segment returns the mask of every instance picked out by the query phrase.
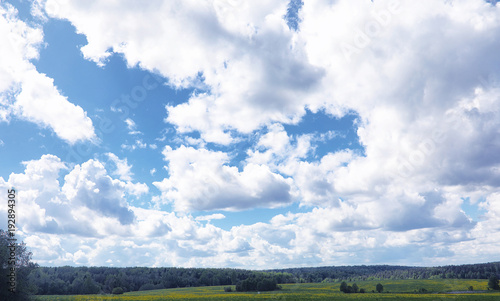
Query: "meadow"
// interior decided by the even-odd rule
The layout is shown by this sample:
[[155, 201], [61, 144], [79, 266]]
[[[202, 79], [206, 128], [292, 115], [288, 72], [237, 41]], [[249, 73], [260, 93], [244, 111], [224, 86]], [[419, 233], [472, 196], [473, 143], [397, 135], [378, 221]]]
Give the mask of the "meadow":
[[[199, 301], [218, 300], [235, 300], [239, 301], [252, 300], [326, 300], [401, 300], [424, 301], [453, 300], [470, 301], [475, 300], [496, 301], [500, 300], [500, 292], [487, 291], [487, 280], [471, 280], [437, 279], [435, 280], [397, 280], [363, 281], [355, 282], [360, 288], [365, 289], [367, 293], [361, 294], [345, 294], [339, 291], [340, 283], [324, 283], [288, 284], [282, 285], [282, 290], [270, 292], [224, 292], [223, 286], [170, 289], [147, 291], [131, 292], [116, 296], [110, 295], [49, 296], [35, 296], [34, 301], [83, 301], [91, 300], [95, 301], [106, 300], [156, 301], [163, 300], [195, 300]], [[384, 293], [372, 293], [377, 283], [381, 283], [384, 287]], [[470, 293], [467, 289], [472, 285], [475, 290]], [[422, 289], [426, 289], [427, 293], [415, 293]]]

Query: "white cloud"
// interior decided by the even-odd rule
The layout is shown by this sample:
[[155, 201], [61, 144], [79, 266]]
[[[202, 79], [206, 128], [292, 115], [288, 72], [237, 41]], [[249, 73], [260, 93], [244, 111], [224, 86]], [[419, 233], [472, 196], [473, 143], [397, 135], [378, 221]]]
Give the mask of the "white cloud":
[[276, 207], [288, 204], [292, 201], [290, 180], [271, 172], [267, 166], [249, 163], [240, 172], [237, 167], [228, 166], [229, 158], [224, 152], [215, 152], [204, 149], [198, 149], [182, 146], [175, 150], [168, 146], [162, 151], [168, 164], [168, 171], [170, 176], [162, 181], [153, 183], [162, 193], [162, 197], [165, 202], [172, 202], [176, 210], [180, 211], [199, 210], [214, 210], [218, 209], [235, 210], [257, 207]]
[[107, 153], [108, 158], [114, 163], [115, 171], [111, 174], [118, 176], [123, 182], [124, 180], [126, 184], [120, 183], [131, 196], [136, 196], [136, 197], [149, 193], [149, 187], [144, 183], [133, 183], [132, 178], [133, 174], [131, 170], [132, 166], [128, 164], [127, 158], [123, 159], [118, 158], [115, 154], [111, 153]]
[[[312, 63], [328, 66], [322, 93], [333, 100], [328, 106], [333, 112], [353, 110], [359, 114], [362, 121], [358, 131], [360, 141], [365, 148], [366, 158], [360, 158], [349, 164], [346, 181], [361, 187], [372, 187], [370, 183], [387, 176], [396, 178], [390, 180], [397, 184], [399, 176], [411, 177], [413, 183], [426, 177], [438, 181], [440, 185], [460, 183], [452, 181], [453, 174], [473, 174], [475, 178], [495, 178], [494, 174], [478, 167], [483, 163], [477, 161], [481, 156], [485, 161], [484, 150], [496, 151], [499, 147], [495, 143], [485, 148], [483, 142], [490, 140], [495, 134], [492, 128], [498, 110], [492, 109], [498, 104], [496, 92], [498, 83], [482, 88], [481, 78], [492, 76], [498, 77], [498, 71], [491, 67], [498, 58], [486, 54], [498, 46], [497, 39], [491, 36], [500, 25], [498, 8], [480, 1], [458, 2], [451, 5], [445, 1], [400, 2], [401, 8], [399, 14], [392, 14], [390, 24], [384, 27], [380, 34], [371, 38], [370, 43], [355, 57], [349, 62], [340, 53], [340, 42], [353, 37], [353, 30], [368, 24], [373, 18], [373, 11], [387, 11], [391, 1], [376, 1], [375, 8], [369, 3], [360, 6], [357, 14], [349, 14], [355, 6], [348, 1], [341, 1], [333, 6], [319, 1], [304, 3], [301, 35], [308, 39], [307, 50]], [[474, 109], [471, 101], [475, 103], [483, 102], [483, 110]], [[495, 166], [499, 163], [492, 159], [486, 164]], [[460, 124], [459, 128], [447, 120], [455, 120]], [[341, 28], [332, 34], [330, 28]], [[455, 163], [465, 169], [456, 170]], [[341, 17], [349, 15], [349, 21]], [[342, 26], [347, 22], [354, 26]], [[401, 45], [412, 45], [403, 49]]]
[[137, 126], [135, 122], [132, 119], [128, 118], [124, 120], [126, 121], [125, 122], [129, 131], [130, 136], [131, 135], [134, 135], [141, 134], [141, 132], [137, 130]]
[[115, 154], [111, 153], [107, 153], [108, 158], [115, 164], [116, 168], [115, 172], [112, 174], [119, 176], [119, 178], [125, 181], [131, 181], [132, 179], [133, 174], [131, 171], [132, 166], [128, 165], [128, 161], [125, 157], [125, 159], [119, 159]]
[[[7, 182], [0, 178], [0, 185], [6, 188], [16, 187], [18, 198], [24, 201], [18, 203], [19, 209], [23, 214], [18, 217], [20, 223], [27, 225], [22, 229], [25, 231], [44, 231], [51, 232], [55, 231], [58, 225], [53, 216], [47, 214], [48, 208], [54, 207], [54, 203], [50, 204], [51, 200], [55, 200], [60, 188], [60, 184], [58, 180], [59, 171], [66, 169], [66, 165], [60, 161], [60, 159], [51, 155], [44, 155], [38, 160], [23, 162], [25, 166], [25, 172], [21, 174], [12, 173]], [[0, 220], [7, 221], [2, 218], [7, 216], [2, 214]]]
[[124, 186], [127, 193], [131, 196], [133, 196], [137, 198], [143, 195], [145, 195], [149, 193], [149, 187], [147, 184], [143, 183], [134, 183], [130, 181], [127, 181]]
[[81, 165], [77, 165], [69, 174], [65, 176], [65, 183], [62, 190], [67, 199], [76, 204], [82, 205], [90, 210], [94, 210], [108, 217], [115, 217], [123, 224], [129, 224], [133, 222], [134, 216], [123, 199], [123, 189], [120, 182], [109, 177], [104, 167], [100, 162], [94, 160], [90, 160]]
[[250, 163], [267, 165], [276, 171], [291, 177], [299, 191], [300, 195], [299, 199], [302, 204], [323, 206], [332, 205], [338, 205], [338, 198], [341, 196], [334, 190], [338, 180], [335, 175], [348, 163], [353, 160], [356, 156], [351, 150], [346, 150], [335, 153], [330, 153], [321, 158], [320, 162], [306, 162], [306, 157], [314, 151], [311, 141], [316, 139], [314, 135], [310, 134], [302, 135], [295, 137], [290, 137], [282, 125], [271, 125], [267, 133], [261, 136], [257, 142], [254, 150], [247, 150], [248, 158], [245, 160]]
[[[140, 139], [136, 139], [134, 143], [135, 144], [122, 144], [120, 148], [128, 150], [133, 151], [137, 149], [145, 149], [147, 146], [147, 144], [142, 141], [144, 140]], [[154, 147], [151, 148], [154, 149]]]
[[3, 39], [0, 49], [0, 121], [8, 121], [13, 116], [35, 123], [41, 127], [47, 127], [54, 131], [57, 136], [71, 144], [81, 141], [95, 141], [96, 137], [91, 120], [82, 108], [69, 102], [67, 98], [60, 93], [54, 85], [53, 80], [45, 75], [38, 72], [30, 61], [38, 58], [40, 45], [43, 41], [43, 33], [41, 28], [31, 27], [17, 18], [17, 11], [9, 4], [1, 4], [0, 9], [0, 35]]
[[19, 174], [12, 173], [7, 182], [0, 178], [0, 186], [17, 188], [19, 198], [24, 201], [18, 204], [23, 214], [19, 216], [22, 231], [26, 233], [73, 234], [91, 237], [115, 233], [127, 233], [135, 217], [126, 200], [149, 192], [147, 185], [140, 183], [124, 182], [109, 176], [102, 163], [95, 160], [90, 160], [80, 165], [74, 166], [64, 178], [64, 182], [60, 183], [59, 173], [69, 168], [58, 157], [51, 155], [44, 155], [38, 160], [24, 162], [26, 167], [24, 172]]
[[[436, 188], [430, 181], [415, 179], [411, 182], [383, 166], [376, 161], [369, 163], [366, 158], [349, 150], [345, 150], [327, 154], [316, 162], [307, 162], [302, 159], [311, 149], [308, 143], [300, 143], [302, 135], [295, 139], [289, 137], [283, 128], [277, 127], [261, 137], [256, 144], [256, 150], [249, 151], [247, 161], [256, 163], [269, 165], [271, 169], [291, 177], [299, 195], [298, 199], [303, 205], [327, 207], [332, 205], [331, 222], [339, 218], [335, 231], [351, 231], [368, 228], [383, 228], [393, 231], [405, 231], [413, 229], [439, 227], [453, 227], [470, 229], [473, 225], [462, 212], [461, 207], [462, 202], [460, 194], [448, 187]], [[344, 203], [339, 199], [345, 199]]]
[[202, 216], [199, 216], [195, 218], [195, 220], [200, 221], [206, 221], [222, 219], [226, 218], [225, 215], [218, 213], [214, 214]]
[[25, 73], [20, 91], [16, 96], [17, 101], [14, 106], [14, 112], [20, 117], [44, 127], [49, 127], [61, 138], [72, 144], [79, 141], [89, 140], [91, 141], [96, 139], [92, 122], [82, 108], [69, 102], [66, 97], [62, 96], [53, 84], [53, 80], [44, 75], [34, 70], [30, 70]]

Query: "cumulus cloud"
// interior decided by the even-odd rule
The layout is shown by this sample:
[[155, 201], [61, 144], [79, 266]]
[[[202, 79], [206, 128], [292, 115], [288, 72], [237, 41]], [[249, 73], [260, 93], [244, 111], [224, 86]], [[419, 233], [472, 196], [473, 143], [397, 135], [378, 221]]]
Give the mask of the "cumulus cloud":
[[[500, 58], [486, 54], [498, 47], [498, 38], [493, 38], [499, 25], [498, 8], [482, 1], [459, 2], [451, 4], [445, 1], [396, 2], [398, 6], [397, 12], [391, 13], [391, 1], [378, 1], [360, 5], [358, 14], [347, 14], [355, 5], [347, 1], [341, 1], [333, 6], [320, 1], [313, 1], [304, 4], [301, 33], [310, 42], [306, 45], [311, 62], [328, 66], [322, 92], [333, 100], [325, 107], [334, 113], [345, 110], [354, 110], [359, 114], [361, 122], [358, 129], [358, 134], [365, 149], [366, 156], [349, 163], [346, 183], [356, 183], [360, 188], [383, 178], [386, 171], [389, 177], [412, 177], [413, 181], [426, 177], [445, 185], [496, 181], [497, 175], [491, 172], [497, 164], [498, 156], [488, 156], [485, 151], [497, 151], [498, 147], [493, 142], [487, 147], [483, 144], [497, 134], [490, 128], [495, 122], [492, 118], [498, 114], [497, 82], [485, 87], [482, 78], [498, 78], [498, 71], [493, 67]], [[343, 55], [341, 47], [343, 42], [354, 44], [356, 33], [362, 32], [374, 24], [378, 24], [379, 32], [368, 37], [365, 47], [358, 47], [359, 54], [349, 60]], [[456, 175], [467, 175], [462, 182], [453, 179]], [[381, 23], [378, 19], [383, 13], [387, 21]], [[366, 179], [371, 170], [378, 170]], [[352, 15], [348, 21], [341, 16]], [[333, 34], [329, 28], [339, 28]]]
[[43, 41], [43, 33], [41, 28], [31, 27], [17, 18], [17, 10], [8, 3], [0, 5], [0, 36], [4, 38], [0, 50], [0, 121], [9, 121], [12, 116], [35, 123], [41, 127], [50, 128], [57, 136], [71, 144], [81, 141], [95, 141], [96, 137], [91, 119], [87, 115], [85, 111], [79, 106], [72, 104], [55, 86], [52, 79], [43, 74], [39, 73], [30, 61], [38, 58], [40, 45]]
[[124, 120], [126, 121], [125, 122], [129, 131], [130, 136], [131, 135], [134, 135], [141, 134], [141, 132], [137, 130], [137, 126], [135, 122], [132, 119], [128, 118]]
[[60, 184], [58, 180], [59, 173], [67, 167], [60, 159], [52, 155], [44, 155], [38, 160], [23, 162], [25, 166], [25, 172], [20, 174], [12, 173], [6, 183], [0, 176], [0, 185], [7, 189], [14, 187], [17, 191], [18, 197], [23, 199], [23, 202], [19, 202], [19, 211], [24, 213], [19, 218], [20, 224], [26, 224], [25, 231], [37, 231], [56, 232], [58, 227], [58, 222], [54, 217], [47, 213], [48, 207], [52, 207], [60, 201], [57, 197], [60, 188]]
[[[19, 202], [20, 212], [20, 228], [26, 233], [71, 234], [93, 237], [117, 232], [123, 234], [131, 230], [127, 228], [134, 222], [136, 217], [125, 199], [141, 195], [148, 192], [147, 186], [142, 183], [126, 182], [110, 177], [102, 163], [93, 159], [70, 168], [57, 157], [53, 155], [43, 155], [40, 159], [24, 162], [25, 168], [23, 173], [12, 173], [7, 181], [0, 177], [0, 186], [6, 188], [15, 187], [22, 202]], [[60, 175], [63, 171], [68, 173], [64, 177], [64, 182], [60, 182]]]
[[92, 141], [96, 139], [91, 119], [87, 115], [82, 108], [69, 102], [66, 97], [62, 96], [53, 84], [53, 80], [35, 70], [25, 71], [20, 91], [15, 97], [17, 101], [14, 105], [14, 113], [18, 116], [22, 118], [35, 123], [43, 127], [49, 127], [61, 138], [72, 144], [76, 142], [88, 140]]
[[208, 221], [213, 220], [224, 219], [225, 217], [225, 215], [218, 213], [214, 214], [201, 216], [196, 217], [196, 220], [199, 221]]
[[128, 205], [124, 202], [121, 182], [114, 180], [108, 176], [104, 166], [99, 162], [94, 160], [90, 160], [81, 165], [77, 165], [69, 174], [65, 176], [65, 183], [61, 190], [67, 198], [76, 204], [80, 204], [93, 211], [99, 212], [105, 216], [117, 218], [123, 224], [129, 224], [133, 222], [134, 217], [133, 213], [128, 209]]
[[108, 158], [115, 164], [116, 168], [114, 175], [118, 175], [120, 179], [121, 179], [125, 181], [131, 181], [133, 173], [131, 171], [132, 166], [129, 165], [127, 159], [119, 159], [115, 154], [111, 153], [107, 153]]
[[256, 207], [277, 207], [288, 204], [292, 201], [290, 180], [278, 174], [271, 172], [267, 165], [247, 164], [240, 172], [237, 167], [226, 165], [230, 162], [227, 153], [182, 146], [174, 150], [167, 145], [162, 153], [168, 163], [169, 177], [160, 182], [153, 183], [162, 193], [163, 202], [171, 202], [178, 211], [227, 209], [228, 210], [239, 210]]
[[325, 155], [320, 160], [309, 162], [303, 159], [311, 150], [310, 142], [312, 138], [309, 134], [291, 138], [281, 126], [272, 128], [258, 140], [254, 150], [249, 150], [247, 161], [267, 165], [274, 171], [289, 176], [297, 189], [298, 197], [302, 205], [310, 206], [333, 207], [329, 213], [319, 219], [338, 220], [335, 231], [352, 231], [365, 228], [382, 228], [392, 231], [404, 231], [413, 229], [439, 227], [461, 227], [469, 229], [475, 225], [461, 211], [462, 198], [454, 189], [446, 186], [439, 188], [427, 179], [413, 179], [409, 182], [407, 177], [397, 174], [395, 170], [388, 170], [386, 166], [378, 165], [378, 161], [371, 163], [367, 162], [368, 158], [348, 149]]
[[[148, 146], [147, 145], [142, 139], [136, 139], [134, 143], [135, 144], [122, 144], [121, 147], [123, 149], [133, 151], [137, 149], [144, 149]], [[154, 146], [150, 148], [154, 149]]]

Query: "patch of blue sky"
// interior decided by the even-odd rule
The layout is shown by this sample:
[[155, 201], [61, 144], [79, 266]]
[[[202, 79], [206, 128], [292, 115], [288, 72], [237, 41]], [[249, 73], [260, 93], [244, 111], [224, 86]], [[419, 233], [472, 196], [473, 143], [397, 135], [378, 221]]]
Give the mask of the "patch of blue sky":
[[21, 162], [40, 158], [43, 154], [52, 153], [60, 153], [64, 152], [64, 147], [60, 144], [60, 140], [50, 129], [38, 127], [36, 124], [15, 118], [12, 118], [9, 123], [4, 122], [0, 123], [0, 139], [3, 143], [0, 146], [0, 157], [5, 158], [0, 165], [0, 176], [7, 180], [11, 173], [22, 173], [25, 168]]
[[[311, 144], [313, 148], [304, 159], [308, 161], [315, 161], [319, 160], [325, 155], [343, 150], [349, 149], [360, 155], [364, 155], [364, 148], [359, 142], [356, 123], [358, 116], [354, 113], [346, 115], [341, 118], [335, 118], [321, 111], [314, 113], [308, 110], [306, 114], [298, 124], [282, 124], [290, 139], [292, 145], [295, 145], [297, 137], [304, 135], [311, 135], [312, 139]], [[253, 150], [260, 137], [268, 132], [268, 128], [264, 127], [249, 134], [244, 135], [240, 134], [235, 131], [230, 131], [236, 142], [229, 146], [225, 146], [211, 143], [207, 143], [206, 148], [215, 151], [220, 151], [228, 153], [231, 161], [227, 164], [238, 167], [241, 172], [245, 164], [245, 160], [248, 156], [246, 151]], [[195, 135], [192, 137], [200, 137]]]
[[[239, 133], [238, 131], [234, 130], [228, 130], [227, 132], [231, 134], [234, 142], [229, 145], [224, 145], [213, 143], [206, 143], [205, 148], [214, 151], [218, 151], [222, 152], [227, 153], [230, 161], [227, 164], [231, 166], [237, 167], [240, 172], [241, 172], [246, 164], [245, 160], [248, 156], [246, 151], [253, 149], [264, 129], [260, 129], [248, 134]], [[199, 134], [192, 137], [199, 138]]]
[[291, 0], [288, 5], [286, 15], [285, 14], [284, 18], [286, 21], [289, 28], [295, 31], [299, 31], [300, 18], [299, 14], [300, 10], [304, 4], [302, 0]]
[[[45, 41], [48, 46], [41, 51], [40, 59], [34, 63], [38, 71], [44, 73], [53, 78], [57, 87], [64, 92], [71, 102], [81, 106], [89, 113], [102, 112], [108, 113], [112, 106], [122, 114], [116, 114], [123, 120], [137, 114], [147, 114], [147, 123], [156, 121], [155, 128], [160, 121], [162, 125], [165, 114], [165, 104], [173, 101], [177, 103], [187, 101], [192, 90], [175, 90], [165, 85], [165, 80], [158, 76], [137, 67], [133, 68], [128, 68], [121, 55], [115, 54], [108, 59], [104, 67], [100, 68], [93, 62], [84, 59], [79, 48], [87, 43], [84, 36], [76, 34], [73, 26], [66, 21], [52, 20], [44, 26], [45, 34]], [[72, 73], [74, 77], [67, 76]]]
[[483, 216], [486, 212], [487, 211], [479, 207], [479, 203], [485, 201], [484, 199], [480, 199], [480, 200], [474, 203], [471, 202], [470, 198], [466, 197], [468, 198], [462, 198], [463, 202], [461, 206], [462, 210], [464, 211], [466, 215], [476, 222], [484, 220]]
[[208, 215], [219, 213], [223, 214], [226, 218], [222, 219], [215, 219], [210, 221], [211, 224], [224, 230], [229, 231], [233, 226], [252, 225], [260, 222], [265, 223], [269, 223], [273, 217], [281, 214], [286, 216], [289, 213], [293, 214], [310, 212], [311, 208], [310, 207], [300, 206], [299, 203], [293, 203], [285, 207], [275, 208], [258, 208], [241, 211], [229, 211], [197, 212], [192, 213], [193, 217]]
[[289, 136], [296, 136], [308, 134], [315, 136], [314, 143], [315, 147], [314, 151], [309, 154], [308, 160], [316, 160], [320, 159], [325, 155], [329, 153], [334, 153], [342, 150], [349, 149], [360, 154], [364, 154], [364, 148], [359, 142], [356, 123], [358, 116], [354, 113], [346, 115], [341, 118], [335, 118], [321, 111], [314, 113], [308, 110], [306, 114], [302, 119], [300, 123], [293, 125], [283, 125]]
[[40, 21], [38, 20], [32, 16], [31, 11], [31, 1], [25, 0], [10, 0], [5, 2], [12, 5], [14, 7], [15, 7], [18, 13], [18, 18], [28, 23], [32, 23]]

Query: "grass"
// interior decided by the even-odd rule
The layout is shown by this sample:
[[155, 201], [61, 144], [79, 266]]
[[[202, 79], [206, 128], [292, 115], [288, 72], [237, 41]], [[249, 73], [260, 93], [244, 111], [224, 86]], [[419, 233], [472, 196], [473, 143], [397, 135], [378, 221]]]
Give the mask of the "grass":
[[[487, 280], [401, 280], [365, 281], [355, 282], [359, 287], [364, 289], [368, 292], [364, 294], [344, 294], [339, 291], [340, 283], [292, 284], [282, 285], [283, 289], [279, 291], [259, 293], [255, 292], [245, 293], [235, 292], [225, 293], [222, 286], [172, 289], [135, 292], [130, 292], [119, 296], [105, 295], [63, 296], [34, 296], [35, 301], [82, 301], [93, 300], [97, 301], [112, 300], [148, 301], [171, 300], [195, 300], [199, 301], [218, 300], [234, 300], [238, 301], [253, 300], [288, 300], [292, 301], [313, 300], [364, 300], [371, 301], [400, 300], [425, 301], [455, 300], [466, 301], [496, 301], [500, 300], [500, 292], [467, 292], [468, 286], [473, 286], [475, 291], [482, 290], [487, 290]], [[371, 293], [378, 282], [384, 286], [384, 293]], [[424, 287], [429, 292], [424, 294], [413, 293]], [[461, 291], [466, 293], [454, 294], [449, 294], [453, 291]]]

